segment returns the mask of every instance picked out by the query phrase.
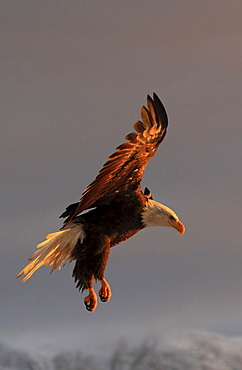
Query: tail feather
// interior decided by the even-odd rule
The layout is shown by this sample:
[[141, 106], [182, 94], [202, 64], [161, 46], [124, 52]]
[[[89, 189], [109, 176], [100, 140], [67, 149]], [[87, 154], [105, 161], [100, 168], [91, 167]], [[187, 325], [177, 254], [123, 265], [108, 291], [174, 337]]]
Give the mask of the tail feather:
[[49, 264], [51, 267], [50, 273], [52, 273], [56, 268], [61, 269], [65, 264], [70, 262], [73, 260], [72, 253], [79, 239], [81, 244], [85, 237], [85, 233], [82, 225], [78, 225], [74, 223], [72, 223], [67, 226], [69, 227], [60, 231], [49, 234], [46, 236], [46, 240], [40, 243], [35, 247], [39, 249], [29, 258], [30, 263], [17, 275], [17, 278], [23, 275], [27, 275], [21, 280], [24, 282], [30, 278], [35, 271], [43, 265]]

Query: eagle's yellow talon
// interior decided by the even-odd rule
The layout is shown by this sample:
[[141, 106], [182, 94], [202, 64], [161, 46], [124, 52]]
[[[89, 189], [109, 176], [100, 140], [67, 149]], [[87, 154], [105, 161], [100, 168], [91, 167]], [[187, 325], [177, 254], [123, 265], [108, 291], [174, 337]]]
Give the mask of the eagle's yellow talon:
[[101, 287], [101, 288], [98, 293], [101, 301], [104, 302], [108, 302], [110, 299], [112, 295], [112, 292], [110, 286], [104, 278], [101, 281], [102, 286]]
[[95, 311], [95, 310], [97, 306], [97, 297], [95, 292], [93, 288], [89, 288], [89, 295], [84, 298], [84, 303], [86, 307], [87, 310], [91, 312]]

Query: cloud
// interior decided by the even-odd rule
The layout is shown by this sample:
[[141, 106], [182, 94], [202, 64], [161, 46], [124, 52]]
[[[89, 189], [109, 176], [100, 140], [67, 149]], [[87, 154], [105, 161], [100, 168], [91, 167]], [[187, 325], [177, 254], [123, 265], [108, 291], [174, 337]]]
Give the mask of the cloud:
[[210, 370], [223, 370], [240, 369], [242, 366], [242, 337], [228, 337], [211, 333], [201, 333], [195, 332], [176, 336], [162, 343], [152, 337], [138, 344], [123, 341], [119, 341], [115, 346], [112, 342], [110, 353], [110, 348], [102, 348], [102, 351], [97, 351], [92, 347], [92, 354], [85, 353], [85, 351], [64, 351], [51, 356], [40, 356], [27, 354], [26, 352], [12, 349], [0, 343], [0, 364], [2, 370], [7, 369], [26, 370], [30, 368], [41, 370], [47, 367], [51, 370], [114, 370], [145, 370], [149, 369], [158, 370], [184, 370], [206, 368]]

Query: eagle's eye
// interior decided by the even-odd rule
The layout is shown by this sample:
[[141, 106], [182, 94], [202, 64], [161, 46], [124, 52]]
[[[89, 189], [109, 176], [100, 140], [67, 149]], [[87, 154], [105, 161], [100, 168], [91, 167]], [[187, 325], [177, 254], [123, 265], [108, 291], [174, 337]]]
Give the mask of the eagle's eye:
[[170, 221], [174, 221], [175, 220], [174, 216], [170, 215], [169, 218]]

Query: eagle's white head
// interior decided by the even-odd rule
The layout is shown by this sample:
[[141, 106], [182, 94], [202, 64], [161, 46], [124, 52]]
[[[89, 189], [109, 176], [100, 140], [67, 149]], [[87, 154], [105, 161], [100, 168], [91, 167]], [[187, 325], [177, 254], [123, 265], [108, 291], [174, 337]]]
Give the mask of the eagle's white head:
[[154, 226], [171, 227], [175, 228], [178, 232], [179, 230], [180, 235], [183, 235], [185, 231], [185, 226], [183, 225], [174, 211], [162, 204], [155, 201], [151, 199], [148, 199], [146, 208], [144, 210], [141, 214], [142, 220], [144, 227]]

